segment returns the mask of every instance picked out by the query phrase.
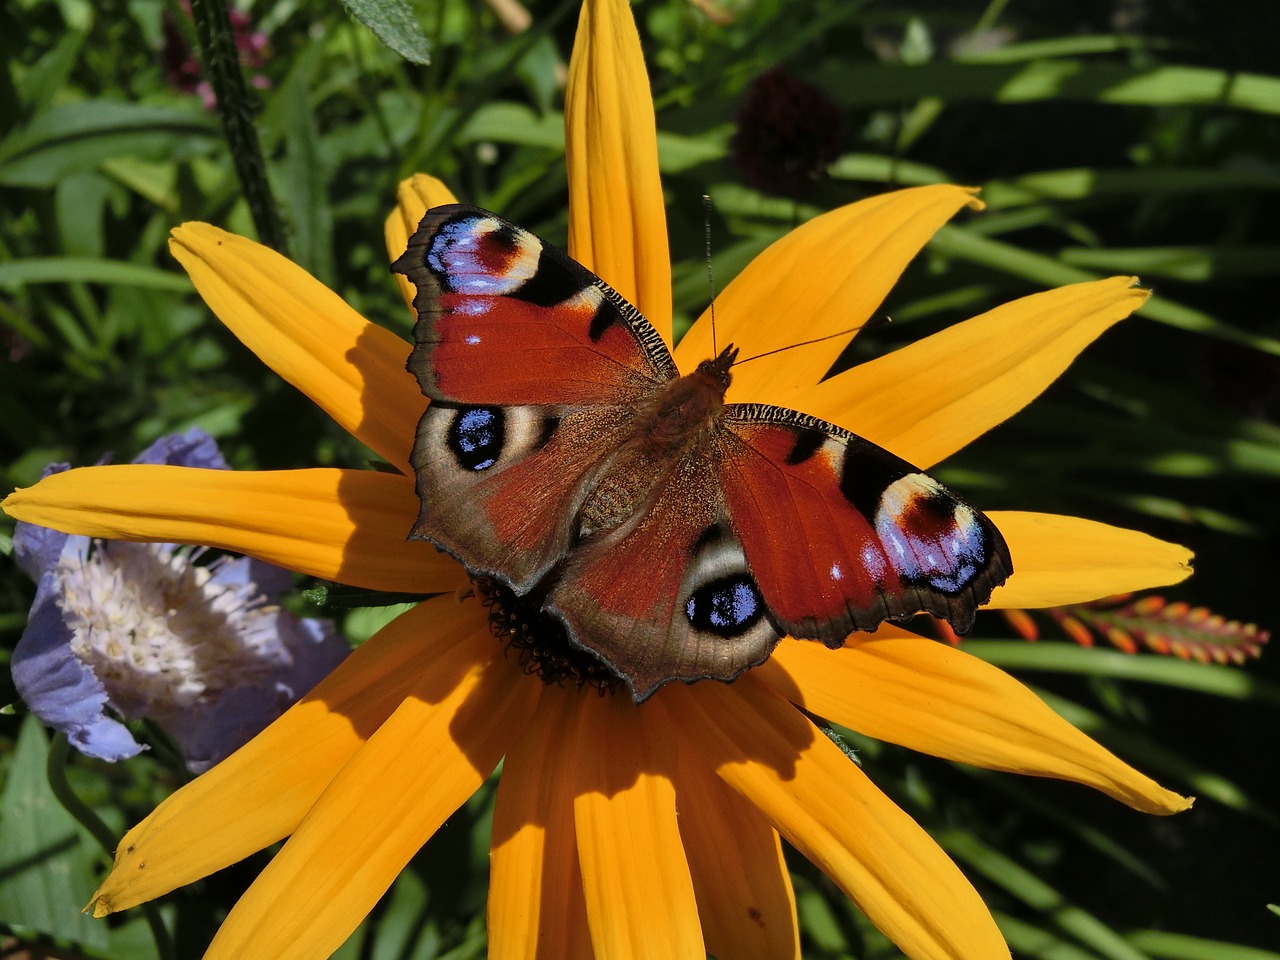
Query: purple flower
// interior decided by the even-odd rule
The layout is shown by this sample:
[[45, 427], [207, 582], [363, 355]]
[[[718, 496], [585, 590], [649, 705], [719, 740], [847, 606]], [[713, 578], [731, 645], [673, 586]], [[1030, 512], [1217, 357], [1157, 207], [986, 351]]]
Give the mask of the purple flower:
[[[38, 585], [25, 631], [13, 653], [12, 672], [17, 690], [31, 711], [87, 755], [112, 761], [132, 757], [144, 749], [113, 714], [128, 719], [147, 717], [165, 728], [183, 750], [188, 768], [197, 774], [217, 763], [260, 731], [336, 666], [349, 650], [328, 620], [300, 619], [277, 606], [279, 595], [293, 586], [289, 572], [254, 559], [222, 557], [202, 564], [203, 549], [171, 544], [92, 540], [21, 522], [15, 526], [14, 552], [19, 565]], [[213, 439], [196, 428], [184, 434], [160, 438], [134, 462], [228, 469]], [[69, 469], [65, 463], [48, 466], [45, 475]]]

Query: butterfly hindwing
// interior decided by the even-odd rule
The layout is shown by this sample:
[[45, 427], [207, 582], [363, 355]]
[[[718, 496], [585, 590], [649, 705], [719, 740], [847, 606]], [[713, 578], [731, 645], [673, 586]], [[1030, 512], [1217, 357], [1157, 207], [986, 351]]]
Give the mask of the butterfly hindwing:
[[534, 406], [475, 406], [438, 402], [431, 404], [420, 420], [413, 455], [420, 511], [411, 536], [430, 540], [460, 560], [472, 573], [498, 577], [521, 594], [530, 589], [568, 551], [576, 530], [578, 509], [594, 477], [628, 432], [629, 408], [598, 408], [576, 411]]
[[961, 634], [971, 627], [976, 609], [1013, 570], [1008, 550], [999, 532], [985, 516], [924, 473], [863, 438], [797, 411], [755, 403], [726, 406], [726, 435], [716, 461], [730, 517], [771, 613], [788, 633], [838, 646], [851, 631], [872, 629], [885, 619], [903, 619], [923, 610], [948, 620]]
[[625, 402], [678, 375], [671, 356], [656, 330], [638, 311], [586, 268], [527, 231], [479, 208], [455, 204], [433, 208], [424, 216], [407, 249], [391, 268], [416, 284], [414, 346], [408, 365], [429, 399], [484, 404], [579, 406]]
[[742, 548], [729, 526], [711, 459], [701, 451], [682, 460], [659, 488], [651, 506], [636, 522], [587, 538], [573, 550], [545, 607], [563, 620], [575, 643], [593, 652], [626, 679], [636, 700], [645, 699], [662, 683], [675, 678], [730, 680], [765, 659], [782, 636], [770, 617], [747, 564]]

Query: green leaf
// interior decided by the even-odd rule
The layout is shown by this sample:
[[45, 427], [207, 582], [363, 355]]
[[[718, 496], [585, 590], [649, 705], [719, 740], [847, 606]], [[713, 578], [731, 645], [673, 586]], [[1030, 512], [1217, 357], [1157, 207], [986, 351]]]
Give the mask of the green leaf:
[[1280, 706], [1280, 685], [1248, 671], [1215, 664], [1205, 664], [1149, 655], [1135, 655], [1113, 650], [1086, 648], [1066, 642], [1043, 642], [1033, 645], [1016, 641], [974, 640], [963, 643], [964, 651], [1002, 668], [1012, 670], [1037, 670], [1149, 682], [1232, 699], [1249, 700], [1272, 706]]
[[1042, 927], [994, 910], [993, 915], [1010, 948], [1020, 957], [1033, 957], [1048, 960], [1097, 960], [1097, 954], [1068, 942]]
[[1149, 36], [1116, 34], [1093, 34], [1053, 38], [1009, 44], [979, 51], [965, 49], [956, 55], [956, 59], [971, 63], [1009, 63], [1088, 54], [1114, 53], [1131, 50], [1155, 50], [1169, 47], [1168, 43]]
[[565, 137], [563, 114], [556, 112], [539, 113], [528, 106], [507, 101], [496, 101], [481, 106], [466, 120], [458, 134], [458, 141], [465, 143], [483, 141], [517, 144], [563, 150]]
[[16, 287], [24, 284], [74, 282], [93, 282], [107, 284], [121, 284], [174, 292], [188, 292], [192, 289], [190, 282], [184, 275], [142, 264], [98, 258], [65, 256], [61, 257], [34, 257], [0, 263], [0, 287]]
[[1159, 276], [1190, 282], [1202, 282], [1231, 277], [1273, 275], [1280, 260], [1280, 247], [1271, 246], [1222, 245], [1211, 247], [1185, 246], [1114, 248], [1069, 248], [1061, 251], [1059, 257], [1064, 263], [1089, 269], [1110, 272], [1136, 272], [1148, 277]]
[[429, 45], [419, 26], [408, 3], [398, 0], [342, 0], [343, 5], [350, 15], [373, 31], [384, 44], [410, 62], [425, 65], [430, 63]]
[[0, 140], [0, 184], [12, 186], [51, 187], [72, 171], [97, 169], [103, 160], [122, 155], [172, 159], [202, 151], [214, 144], [217, 135], [213, 118], [200, 112], [197, 106], [185, 108], [94, 100], [63, 105], [41, 112], [26, 127], [15, 130]]
[[1280, 190], [1280, 175], [1270, 169], [1194, 169], [1149, 167], [1140, 169], [1102, 170], [1091, 168], [1075, 168], [1034, 172], [1006, 181], [991, 181], [983, 186], [981, 196], [989, 211], [1050, 200], [1065, 201], [1102, 197], [1142, 199], [1150, 195], [1195, 195], [1210, 191], [1251, 190]]
[[108, 945], [108, 927], [80, 913], [96, 885], [94, 868], [97, 846], [84, 835], [73, 818], [61, 807], [50, 788], [45, 773], [49, 742], [36, 716], [26, 716], [8, 770], [7, 784], [0, 801], [0, 916], [13, 925], [98, 948]]
[[1280, 77], [1180, 65], [1137, 67], [1114, 63], [1095, 63], [1069, 59], [1054, 59], [1015, 64], [966, 63], [943, 61], [916, 65], [852, 63], [842, 62], [825, 66], [811, 79], [844, 107], [862, 107], [937, 97], [947, 101], [978, 100], [1011, 103], [1056, 99], [1148, 106], [1199, 105], [1236, 108], [1267, 114], [1280, 114]]
[[315, 112], [310, 90], [321, 47], [313, 43], [299, 58], [272, 103], [271, 120], [284, 132], [285, 158], [277, 171], [284, 175], [275, 179], [275, 194], [283, 198], [287, 221], [291, 228], [291, 241], [295, 260], [328, 286], [334, 284], [333, 241], [333, 216], [329, 201], [329, 166], [318, 135]]
[[81, 58], [82, 48], [88, 36], [86, 32], [75, 30], [68, 30], [50, 51], [40, 58], [26, 74], [19, 79], [16, 85], [22, 101], [30, 107], [38, 107], [52, 100], [67, 85], [69, 76]]
[[1043, 881], [1024, 866], [974, 835], [962, 829], [947, 829], [934, 836], [941, 846], [949, 853], [1036, 911], [1051, 917], [1054, 925], [1110, 960], [1150, 960], [1147, 956], [1138, 950], [1105, 923], [1072, 902], [1056, 889]]
[[1189, 936], [1166, 931], [1147, 930], [1130, 933], [1128, 938], [1132, 944], [1158, 960], [1280, 960], [1280, 953], [1260, 948]]

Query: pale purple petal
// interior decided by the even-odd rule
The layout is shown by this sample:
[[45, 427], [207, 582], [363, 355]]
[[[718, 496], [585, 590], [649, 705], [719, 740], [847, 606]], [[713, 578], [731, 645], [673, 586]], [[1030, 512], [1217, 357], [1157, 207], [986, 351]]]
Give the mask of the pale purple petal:
[[345, 659], [351, 650], [345, 638], [335, 630], [332, 620], [310, 618], [300, 619], [289, 617], [286, 623], [282, 617], [280, 629], [285, 643], [293, 653], [292, 663], [289, 669], [277, 677], [277, 686], [290, 703], [305, 695]]
[[21, 698], [46, 725], [66, 734], [71, 743], [86, 755], [113, 761], [135, 756], [145, 748], [137, 743], [124, 725], [106, 715], [107, 693], [91, 669], [82, 663], [71, 650], [72, 631], [67, 627], [57, 601], [61, 586], [51, 571], [41, 577], [26, 627], [12, 655], [11, 668], [14, 683]]
[[293, 575], [285, 569], [254, 558], [242, 557], [222, 563], [214, 573], [214, 581], [228, 585], [243, 586], [252, 583], [271, 602], [276, 602], [282, 594], [293, 589], [294, 585]]
[[292, 701], [282, 698], [270, 684], [240, 687], [227, 691], [214, 702], [200, 705], [183, 717], [181, 722], [168, 723], [168, 729], [181, 748], [188, 769], [195, 774], [202, 773], [241, 747], [272, 722], [290, 705]]
[[228, 469], [228, 465], [212, 436], [198, 428], [191, 428], [185, 433], [161, 437], [135, 458], [134, 463], [145, 464], [160, 464], [217, 469]]

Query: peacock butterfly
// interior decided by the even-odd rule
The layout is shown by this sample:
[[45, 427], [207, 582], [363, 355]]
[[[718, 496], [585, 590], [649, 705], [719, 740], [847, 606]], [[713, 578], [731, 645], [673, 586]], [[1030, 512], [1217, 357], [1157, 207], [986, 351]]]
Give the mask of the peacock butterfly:
[[414, 347], [407, 364], [430, 403], [418, 426], [411, 460], [422, 507], [409, 537], [427, 540], [457, 558], [473, 575], [497, 579], [563, 622], [571, 642], [597, 656], [626, 681], [638, 703], [668, 680], [730, 679], [766, 659], [784, 634], [840, 646], [849, 633], [928, 611], [966, 633], [978, 608], [1013, 571], [1008, 548], [992, 521], [917, 468], [851, 432], [795, 410], [753, 403], [724, 403], [737, 351], [732, 345], [682, 377], [656, 329], [631, 304], [586, 268], [518, 226], [477, 208], [453, 204], [430, 209], [393, 268], [416, 285]]

